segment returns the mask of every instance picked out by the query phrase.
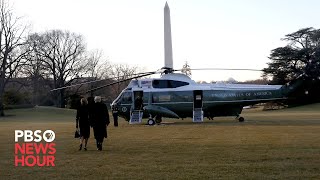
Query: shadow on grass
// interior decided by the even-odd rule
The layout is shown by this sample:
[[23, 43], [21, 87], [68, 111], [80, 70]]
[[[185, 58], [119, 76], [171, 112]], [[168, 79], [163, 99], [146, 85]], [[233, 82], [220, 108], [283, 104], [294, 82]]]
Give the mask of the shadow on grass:
[[17, 115], [14, 114], [5, 114], [4, 116], [0, 116], [0, 120], [2, 118], [10, 117], [13, 117]]
[[[178, 126], [182, 125], [193, 126], [248, 126], [252, 125], [259, 126], [259, 125], [264, 126], [268, 125], [271, 126], [308, 126], [313, 125], [320, 126], [320, 119], [318, 120], [310, 120], [306, 119], [300, 120], [288, 120], [283, 119], [279, 120], [254, 120], [250, 119], [252, 120], [247, 120], [244, 122], [238, 122], [236, 119], [235, 121], [229, 120], [219, 120], [215, 121], [215, 120], [200, 122], [195, 123], [191, 121], [186, 121], [162, 122], [164, 123], [153, 125], [156, 126]], [[144, 126], [148, 126], [150, 125], [144, 124]]]

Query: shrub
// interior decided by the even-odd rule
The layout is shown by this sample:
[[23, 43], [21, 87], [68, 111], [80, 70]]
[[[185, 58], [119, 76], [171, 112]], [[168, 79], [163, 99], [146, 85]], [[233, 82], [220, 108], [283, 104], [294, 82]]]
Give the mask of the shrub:
[[4, 92], [4, 104], [9, 105], [18, 105], [31, 104], [30, 95], [26, 93], [22, 93], [11, 90]]

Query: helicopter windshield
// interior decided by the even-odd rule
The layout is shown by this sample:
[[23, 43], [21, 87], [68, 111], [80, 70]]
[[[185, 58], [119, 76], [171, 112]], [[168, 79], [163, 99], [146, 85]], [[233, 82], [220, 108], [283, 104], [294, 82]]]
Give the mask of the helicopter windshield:
[[120, 102], [122, 104], [131, 104], [132, 102], [132, 92], [130, 91], [123, 91], [123, 92], [119, 94], [119, 95], [114, 101], [112, 104], [118, 104]]

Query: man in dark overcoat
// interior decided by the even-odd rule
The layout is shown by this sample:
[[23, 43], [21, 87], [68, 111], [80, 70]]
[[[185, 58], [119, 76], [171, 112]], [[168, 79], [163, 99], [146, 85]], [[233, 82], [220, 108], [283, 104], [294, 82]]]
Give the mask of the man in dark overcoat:
[[94, 99], [95, 102], [91, 110], [92, 110], [91, 117], [90, 116], [91, 122], [91, 124], [93, 128], [94, 134], [94, 136], [96, 140], [97, 149], [101, 151], [104, 138], [107, 138], [107, 126], [108, 126], [110, 122], [109, 117], [107, 106], [103, 103], [101, 102], [101, 98], [100, 96], [96, 96]]

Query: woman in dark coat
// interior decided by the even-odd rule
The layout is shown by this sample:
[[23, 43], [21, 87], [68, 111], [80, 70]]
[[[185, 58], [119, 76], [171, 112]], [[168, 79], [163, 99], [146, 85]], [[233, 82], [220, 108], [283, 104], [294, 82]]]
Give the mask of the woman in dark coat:
[[101, 102], [101, 98], [100, 96], [96, 96], [94, 100], [95, 102], [92, 109], [92, 117], [90, 117], [92, 127], [93, 127], [95, 139], [96, 139], [97, 149], [101, 151], [102, 149], [102, 145], [104, 138], [107, 138], [107, 126], [108, 126], [110, 122], [109, 117], [107, 106], [103, 103]]
[[86, 99], [84, 98], [83, 98], [80, 100], [81, 104], [77, 109], [76, 122], [76, 128], [79, 128], [80, 130], [80, 141], [79, 150], [81, 150], [83, 145], [83, 141], [85, 143], [84, 146], [84, 150], [88, 150], [87, 149], [88, 138], [90, 137], [90, 127], [89, 118], [88, 103]]

